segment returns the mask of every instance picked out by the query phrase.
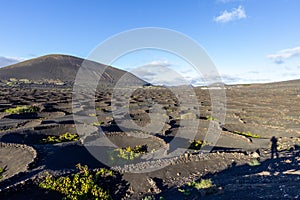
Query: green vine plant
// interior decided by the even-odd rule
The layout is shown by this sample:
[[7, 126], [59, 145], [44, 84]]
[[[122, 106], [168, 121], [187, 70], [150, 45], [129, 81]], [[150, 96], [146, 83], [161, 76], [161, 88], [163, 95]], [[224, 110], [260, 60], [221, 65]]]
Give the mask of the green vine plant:
[[39, 111], [39, 108], [36, 106], [18, 106], [14, 108], [9, 108], [4, 111], [6, 113], [11, 114], [15, 114], [30, 113]]
[[199, 140], [193, 140], [190, 145], [189, 148], [190, 149], [196, 150], [200, 150], [202, 146], [206, 145], [207, 143], [205, 141]]
[[4, 167], [0, 167], [0, 181], [3, 177], [3, 173], [6, 171], [6, 167], [2, 168]]
[[185, 188], [178, 188], [178, 192], [182, 193], [184, 196], [188, 196], [192, 194], [191, 193], [192, 189], [196, 189], [198, 191], [202, 191], [205, 193], [203, 194], [208, 194], [215, 193], [217, 190], [216, 185], [210, 180], [212, 179], [202, 179], [198, 181], [195, 181], [187, 183], [187, 187]]
[[98, 122], [93, 122], [92, 125], [95, 126], [100, 126], [104, 123], [101, 121], [96, 121]]
[[123, 148], [118, 148], [114, 150], [111, 154], [110, 158], [112, 162], [117, 161], [119, 161], [115, 159], [117, 158], [121, 158], [123, 160], [133, 160], [139, 157], [143, 154], [147, 152], [147, 146], [145, 145], [138, 145], [134, 147], [127, 146], [129, 147]]
[[39, 187], [46, 189], [55, 191], [60, 193], [65, 197], [62, 199], [81, 200], [89, 199], [102, 200], [108, 200], [112, 199], [109, 193], [109, 191], [98, 185], [107, 177], [113, 176], [113, 171], [103, 168], [99, 169], [96, 171], [90, 171], [87, 165], [83, 166], [79, 164], [76, 166], [79, 171], [80, 172], [76, 173], [69, 177], [68, 176], [64, 176], [56, 178], [49, 174], [47, 174], [46, 179], [39, 183]]
[[254, 159], [248, 162], [249, 167], [250, 166], [258, 166], [262, 164], [256, 159]]
[[215, 187], [216, 186], [212, 183], [211, 179], [201, 179], [201, 180], [197, 182], [198, 181], [189, 182], [187, 185], [190, 187], [197, 189], [197, 190], [211, 188], [211, 187]]
[[132, 160], [142, 155], [142, 154], [147, 152], [147, 146], [145, 145], [138, 145], [134, 147], [133, 148], [129, 146], [125, 148], [119, 148], [114, 151], [118, 152], [118, 157], [121, 158], [128, 160]]
[[42, 139], [42, 142], [45, 143], [59, 143], [64, 142], [75, 141], [79, 140], [79, 135], [76, 133], [71, 133], [67, 132], [63, 134], [58, 136], [49, 136], [46, 138]]
[[243, 136], [253, 138], [261, 138], [261, 136], [256, 134], [252, 134], [251, 132], [245, 132], [233, 131], [234, 134], [242, 135]]
[[217, 119], [211, 116], [206, 116], [206, 118], [205, 116], [206, 120], [211, 121], [217, 121]]

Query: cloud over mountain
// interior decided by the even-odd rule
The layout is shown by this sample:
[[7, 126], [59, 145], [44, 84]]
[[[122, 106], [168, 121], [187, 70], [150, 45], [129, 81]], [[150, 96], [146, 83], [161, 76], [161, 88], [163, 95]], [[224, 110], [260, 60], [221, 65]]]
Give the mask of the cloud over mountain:
[[19, 58], [14, 58], [10, 57], [0, 56], [0, 67], [8, 66], [19, 62], [22, 61], [24, 60]]
[[170, 67], [172, 67], [172, 65], [166, 60], [155, 60], [153, 61], [145, 64], [130, 71], [130, 72], [148, 82], [152, 84], [159, 85], [180, 85], [189, 84], [182, 75], [178, 73]]

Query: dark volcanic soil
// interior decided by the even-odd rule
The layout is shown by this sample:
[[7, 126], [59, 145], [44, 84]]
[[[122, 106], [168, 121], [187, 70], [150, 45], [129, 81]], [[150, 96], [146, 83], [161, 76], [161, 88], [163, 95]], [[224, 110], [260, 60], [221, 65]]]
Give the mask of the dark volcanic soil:
[[[216, 125], [221, 132], [219, 139], [210, 154], [204, 154], [198, 151], [190, 150], [180, 156], [166, 159], [150, 159], [147, 154], [131, 162], [111, 162], [112, 169], [119, 172], [119, 180], [123, 189], [112, 196], [117, 199], [192, 199], [251, 199], [255, 198], [268, 199], [295, 199], [300, 198], [300, 169], [299, 165], [300, 159], [300, 81], [293, 81], [271, 84], [226, 86], [226, 93], [227, 99], [225, 124], [220, 124], [217, 119], [211, 118], [211, 105], [209, 93], [206, 88], [195, 88], [199, 105], [200, 114], [196, 114], [189, 108], [181, 107], [176, 95], [172, 94], [171, 90], [161, 87], [144, 87], [136, 90], [128, 100], [130, 113], [123, 116], [123, 120], [117, 119], [113, 113], [111, 88], [100, 88], [95, 97], [96, 114], [87, 111], [88, 102], [82, 102], [72, 111], [72, 88], [64, 87], [41, 88], [15, 86], [11, 87], [2, 85], [0, 89], [0, 167], [6, 168], [0, 181], [0, 199], [61, 199], [61, 195], [38, 188], [36, 184], [43, 177], [47, 171], [56, 176], [73, 173], [77, 163], [88, 165], [90, 169], [106, 167], [108, 163], [101, 163], [84, 147], [83, 142], [93, 142], [99, 133], [105, 134], [112, 144], [122, 148], [139, 145], [145, 145], [148, 153], [171, 148], [169, 144], [179, 131], [183, 122], [191, 120], [198, 122], [195, 139], [203, 140], [211, 122]], [[79, 120], [80, 127], [91, 135], [76, 141], [49, 144], [41, 142], [49, 136], [58, 136], [67, 132], [77, 133], [74, 121]], [[9, 114], [5, 110], [22, 105], [35, 105], [39, 109], [33, 112], [18, 114]], [[194, 181], [200, 181], [209, 178], [214, 186], [206, 189], [197, 189], [188, 185]], [[274, 135], [277, 139], [277, 147], [279, 154], [279, 158], [271, 159], [271, 139]], [[162, 128], [154, 132], [148, 133], [137, 128], [146, 127], [149, 123]], [[105, 152], [99, 155], [110, 159], [108, 153], [97, 147], [93, 147], [96, 152]], [[161, 105], [162, 112], [153, 111], [153, 105]], [[159, 167], [153, 171], [140, 171], [153, 167]], [[120, 95], [115, 97], [117, 102], [125, 97]], [[134, 125], [127, 125], [133, 119]], [[72, 113], [79, 117], [74, 119]]]

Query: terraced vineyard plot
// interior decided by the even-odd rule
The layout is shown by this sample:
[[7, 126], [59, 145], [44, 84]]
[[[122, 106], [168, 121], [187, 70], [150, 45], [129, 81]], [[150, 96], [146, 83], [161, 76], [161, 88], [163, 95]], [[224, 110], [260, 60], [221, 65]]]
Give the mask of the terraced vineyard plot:
[[[241, 195], [246, 195], [251, 191], [256, 198], [263, 197], [265, 193], [257, 188], [268, 183], [261, 181], [265, 174], [271, 174], [265, 180], [273, 187], [280, 187], [277, 183], [281, 181], [290, 186], [288, 192], [292, 197], [299, 187], [289, 183], [297, 181], [300, 139], [300, 124], [297, 107], [300, 107], [299, 98], [290, 87], [282, 83], [281, 87], [271, 85], [227, 86], [227, 109], [225, 124], [218, 124], [218, 119], [213, 116], [209, 92], [200, 88], [195, 88], [199, 104], [180, 107], [180, 103], [171, 90], [161, 87], [146, 87], [138, 89], [128, 100], [128, 113], [118, 113], [121, 119], [116, 119], [111, 89], [104, 87], [96, 92], [95, 113], [89, 111], [89, 102], [82, 102], [74, 111], [71, 106], [72, 101], [71, 88], [23, 88], [4, 86], [0, 87], [1, 92], [0, 101], [0, 139], [1, 143], [0, 154], [0, 167], [7, 166], [1, 175], [0, 192], [0, 199], [15, 196], [25, 198], [27, 193], [22, 184], [26, 185], [32, 194], [46, 195], [48, 193], [32, 185], [32, 181], [37, 181], [37, 177], [44, 177], [44, 171], [52, 171], [56, 176], [73, 174], [76, 164], [88, 165], [90, 169], [98, 169], [105, 166], [100, 162], [85, 148], [83, 141], [93, 141], [102, 134], [106, 136], [112, 144], [111, 150], [116, 153], [117, 158], [127, 162], [113, 163], [112, 169], [119, 170], [121, 178], [117, 180], [122, 184], [122, 188], [118, 188], [114, 197], [128, 199], [141, 199], [151, 195], [157, 198], [171, 199], [175, 197], [212, 199], [226, 196], [226, 192], [231, 195], [235, 195], [230, 189], [230, 185]], [[169, 145], [183, 126], [185, 120], [192, 120], [198, 122], [194, 139], [187, 139], [185, 148], [189, 150], [180, 156], [163, 159], [157, 159], [159, 155], [167, 155], [174, 151]], [[216, 123], [221, 133], [215, 145], [206, 142], [205, 136], [210, 127], [210, 123]], [[271, 160], [271, 136], [277, 137], [278, 160]], [[28, 107], [38, 105], [39, 110], [30, 110], [26, 113], [19, 112], [9, 113], [9, 109], [24, 106]], [[212, 181], [213, 188], [211, 193], [207, 190], [197, 189], [201, 184], [202, 179]], [[77, 131], [73, 114], [79, 115], [80, 127], [88, 135], [80, 135]], [[212, 147], [212, 153], [205, 155], [199, 153], [199, 147]], [[159, 167], [157, 171], [150, 171], [140, 174], [134, 172], [152, 167]], [[156, 130], [151, 132], [141, 131], [152, 123], [156, 125], [146, 130]], [[142, 151], [134, 151], [143, 145], [147, 147]], [[124, 97], [118, 95], [116, 101], [124, 101]], [[276, 197], [284, 197], [284, 193], [276, 192]], [[245, 183], [238, 185], [236, 181], [242, 178]], [[159, 106], [161, 112], [156, 112], [155, 105]], [[254, 189], [247, 185], [246, 181], [254, 185]], [[14, 186], [17, 192], [7, 188]], [[199, 114], [193, 111], [198, 106]], [[194, 127], [185, 127], [188, 132]], [[299, 84], [294, 84], [293, 88], [299, 88]], [[104, 149], [94, 147], [98, 152]], [[180, 192], [177, 188], [181, 188], [185, 192]], [[266, 194], [271, 191], [266, 187]]]

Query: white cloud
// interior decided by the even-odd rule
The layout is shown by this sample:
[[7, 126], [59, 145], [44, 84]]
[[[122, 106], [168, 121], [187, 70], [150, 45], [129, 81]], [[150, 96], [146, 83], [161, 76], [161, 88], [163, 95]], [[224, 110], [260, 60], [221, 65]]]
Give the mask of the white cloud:
[[152, 84], [157, 85], [165, 85], [169, 86], [184, 85], [192, 85], [196, 86], [203, 85], [207, 85], [212, 82], [217, 82], [221, 81], [219, 77], [215, 77], [215, 75], [209, 76], [209, 74], [206, 74], [206, 79], [202, 77], [203, 75], [198, 73], [192, 66], [180, 66], [173, 64], [166, 60], [154, 60], [154, 61], [147, 63], [143, 65], [130, 70], [130, 72], [144, 80]]
[[288, 49], [285, 49], [281, 50], [274, 54], [267, 55], [267, 57], [273, 60], [274, 60], [275, 63], [279, 64], [283, 63], [286, 59], [292, 58], [290, 57], [300, 56], [300, 46], [297, 47]]
[[21, 58], [16, 58], [10, 57], [0, 56], [0, 67], [8, 66], [19, 62], [25, 60]]
[[144, 65], [153, 66], [162, 66], [166, 67], [171, 66], [171, 65], [168, 60], [154, 60], [149, 63]]
[[214, 18], [214, 21], [222, 23], [225, 23], [231, 21], [242, 19], [247, 17], [245, 9], [241, 6], [237, 7], [239, 8], [235, 8], [231, 11], [230, 12], [226, 10], [224, 11], [218, 16]]
[[146, 81], [155, 85], [165, 85], [169, 86], [184, 85], [203, 86], [207, 86], [212, 81], [218, 82], [222, 81], [226, 84], [232, 84], [255, 83], [262, 83], [280, 81], [295, 79], [300, 76], [300, 71], [296, 64], [293, 69], [278, 68], [270, 73], [270, 70], [259, 70], [245, 71], [233, 73], [220, 72], [220, 77], [209, 76], [203, 77], [203, 74], [200, 74], [191, 67], [189, 66], [179, 66], [172, 63], [167, 60], [155, 60], [130, 70], [130, 72], [141, 78]]
[[300, 64], [293, 67], [278, 68], [274, 69], [271, 74], [269, 69], [264, 69], [248, 71], [244, 71], [233, 73], [220, 72], [220, 77], [208, 76], [208, 80], [192, 68], [188, 66], [183, 66], [178, 68], [178, 66], [173, 64], [166, 60], [155, 60], [135, 68], [129, 71], [132, 73], [146, 81], [155, 85], [165, 85], [170, 86], [183, 85], [204, 86], [210, 85], [207, 81], [211, 79], [220, 82], [219, 78], [226, 84], [234, 84], [257, 83], [262, 83], [282, 81], [295, 79], [299, 79], [300, 75]]
[[188, 84], [184, 77], [171, 68], [173, 65], [168, 62], [170, 61], [164, 60], [155, 60], [151, 62], [135, 68], [129, 71], [132, 73], [146, 81], [152, 84], [157, 85], [169, 85], [167, 86], [176, 85], [181, 85]]

